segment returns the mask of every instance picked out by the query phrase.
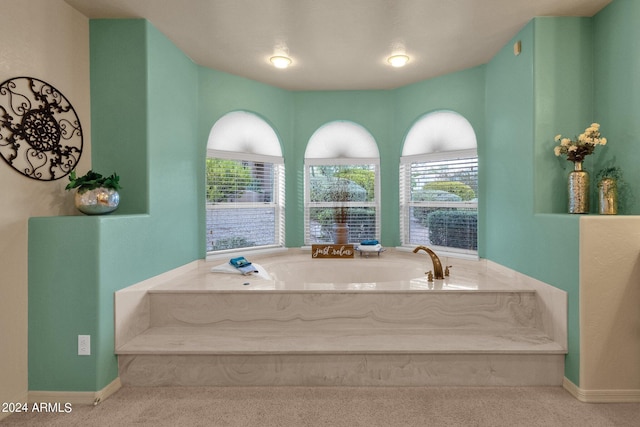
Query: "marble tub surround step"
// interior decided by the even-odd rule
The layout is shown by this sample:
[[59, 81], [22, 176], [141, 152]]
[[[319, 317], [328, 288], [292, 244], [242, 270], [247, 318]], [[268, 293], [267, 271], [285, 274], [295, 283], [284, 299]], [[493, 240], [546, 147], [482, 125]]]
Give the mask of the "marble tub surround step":
[[458, 292], [436, 293], [345, 292], [333, 293], [301, 292], [150, 292], [148, 316], [150, 327], [117, 348], [120, 376], [123, 384], [141, 386], [177, 385], [196, 386], [273, 385], [324, 386], [331, 385], [360, 386], [511, 385], [561, 385], [563, 377], [565, 348], [541, 330], [535, 292], [527, 290], [516, 292]]
[[565, 350], [538, 329], [532, 328], [471, 329], [451, 328], [415, 328], [363, 329], [351, 327], [332, 329], [293, 328], [289, 327], [277, 328], [248, 328], [242, 325], [224, 327], [206, 326], [174, 326], [152, 327], [118, 349], [117, 354], [161, 354], [225, 355], [230, 354], [243, 355], [294, 354], [427, 354], [455, 353], [476, 354], [566, 354]]
[[342, 328], [356, 327], [364, 329], [391, 328], [399, 329], [410, 327], [471, 328], [542, 327], [537, 307], [536, 293], [531, 290], [514, 292], [499, 291], [469, 292], [457, 291], [445, 293], [405, 292], [345, 292], [333, 293], [293, 291], [285, 293], [277, 292], [248, 293], [244, 292], [217, 292], [183, 293], [149, 292], [150, 312], [149, 317], [151, 326], [217, 325], [222, 327], [236, 325], [248, 328], [270, 327], [275, 329], [288, 328], [324, 328], [338, 330]]
[[266, 355], [119, 355], [120, 378], [123, 385], [128, 386], [362, 386], [422, 387], [427, 386], [561, 386], [564, 373], [564, 354], [529, 355], [498, 354], [486, 355], [458, 353], [443, 354], [332, 354], [300, 355], [290, 354]]

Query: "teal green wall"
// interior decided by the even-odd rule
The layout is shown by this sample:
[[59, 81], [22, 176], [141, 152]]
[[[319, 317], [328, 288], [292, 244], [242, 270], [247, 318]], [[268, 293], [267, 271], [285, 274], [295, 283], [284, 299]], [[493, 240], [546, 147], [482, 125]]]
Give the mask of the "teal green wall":
[[511, 49], [511, 43], [506, 46], [487, 64], [486, 79], [486, 146], [484, 151], [483, 168], [484, 187], [488, 190], [484, 193], [487, 212], [485, 222], [487, 228], [485, 246], [487, 258], [511, 267], [521, 255], [506, 243], [511, 241], [518, 242], [527, 242], [529, 235], [529, 227], [523, 227], [523, 223], [533, 215], [533, 110], [534, 102], [533, 67], [533, 49], [534, 38], [532, 22], [516, 36], [522, 41], [522, 55], [514, 56]]
[[[589, 18], [535, 18], [487, 64], [487, 135], [487, 147], [483, 170], [487, 190], [485, 233], [486, 258], [557, 287], [568, 292], [568, 335], [569, 353], [566, 359], [566, 376], [578, 386], [580, 361], [579, 346], [579, 216], [566, 215], [567, 205], [566, 180], [572, 164], [553, 155], [554, 135], [561, 134], [571, 137], [581, 132], [597, 118], [594, 112], [593, 43], [593, 20]], [[512, 47], [516, 40], [522, 41], [522, 53], [515, 57]], [[584, 162], [587, 169], [594, 168], [597, 155]]]
[[[114, 354], [113, 300], [115, 291], [199, 258], [198, 189], [201, 175], [198, 169], [202, 157], [196, 134], [197, 122], [198, 67], [147, 22], [141, 20], [91, 21], [92, 167], [105, 174], [115, 170], [121, 175], [123, 203], [114, 214], [94, 217], [83, 216], [31, 218], [29, 222], [29, 390], [99, 391], [117, 377], [117, 360]], [[77, 337], [80, 333], [92, 335], [92, 356], [77, 356]]]
[[601, 130], [609, 141], [606, 147], [596, 158], [598, 168], [611, 165], [618, 165], [623, 170], [623, 179], [627, 183], [625, 200], [621, 207], [623, 214], [640, 215], [640, 195], [637, 184], [640, 180], [640, 153], [638, 138], [640, 132], [640, 55], [636, 44], [640, 38], [640, 2], [636, 0], [615, 0], [594, 17], [594, 37], [595, 51], [593, 65], [595, 77], [595, 117], [602, 125]]
[[[594, 120], [593, 43], [593, 30], [592, 19], [571, 17], [561, 18], [537, 18], [534, 22], [535, 37], [534, 84], [535, 90], [534, 119], [534, 130], [537, 138], [534, 145], [535, 213], [563, 213], [567, 211], [567, 196], [565, 191], [557, 191], [566, 184], [568, 174], [573, 168], [573, 164], [564, 158], [553, 155], [553, 149], [557, 144], [553, 138], [558, 134], [572, 138], [583, 131]], [[593, 171], [594, 154], [586, 159], [584, 163], [585, 169]]]
[[[576, 385], [580, 384], [579, 371], [580, 361], [579, 272], [579, 217], [566, 215], [568, 201], [566, 189], [567, 175], [573, 167], [572, 163], [553, 154], [553, 147], [557, 144], [553, 139], [556, 134], [572, 137], [580, 133], [598, 117], [594, 115], [593, 44], [593, 19], [587, 18], [564, 17], [560, 18], [538, 18], [534, 20], [535, 43], [534, 78], [534, 188], [534, 211], [540, 215], [534, 216], [534, 226], [530, 229], [535, 247], [533, 255], [524, 253], [525, 258], [518, 267], [521, 271], [568, 292], [568, 337], [569, 353], [566, 358], [565, 376]], [[594, 171], [594, 161], [598, 153], [584, 161], [585, 169]], [[596, 212], [595, 197], [592, 197], [591, 212]], [[564, 215], [543, 215], [548, 213]]]
[[28, 248], [29, 255], [28, 330], [28, 364], [29, 390], [97, 391], [97, 362], [95, 356], [77, 357], [77, 335], [92, 335], [91, 352], [95, 355], [98, 325], [96, 312], [99, 306], [96, 285], [99, 273], [96, 269], [100, 253], [95, 236], [99, 233], [99, 222], [89, 217], [61, 217], [53, 219], [43, 218], [30, 218], [29, 223]]
[[[120, 191], [121, 199], [117, 214], [132, 214], [147, 213], [149, 209], [149, 198], [148, 165], [145, 160], [149, 155], [146, 142], [148, 138], [147, 119], [147, 69], [148, 65], [146, 28], [135, 20], [124, 20], [117, 23], [118, 31], [111, 31], [115, 24], [108, 20], [91, 21], [90, 37], [91, 107], [92, 142], [92, 168], [103, 174], [118, 173], [125, 188]], [[97, 94], [109, 96], [98, 98]]]

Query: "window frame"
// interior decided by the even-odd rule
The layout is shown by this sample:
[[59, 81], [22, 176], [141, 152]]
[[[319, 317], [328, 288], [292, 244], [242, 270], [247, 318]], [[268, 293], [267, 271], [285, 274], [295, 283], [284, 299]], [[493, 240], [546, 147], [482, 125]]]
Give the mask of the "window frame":
[[[227, 202], [221, 203], [209, 202], [205, 192], [205, 211], [216, 209], [255, 209], [274, 208], [274, 243], [265, 245], [251, 246], [217, 250], [209, 250], [207, 245], [207, 257], [228, 253], [252, 251], [257, 250], [275, 248], [283, 248], [285, 244], [285, 166], [283, 157], [249, 153], [230, 151], [207, 149], [207, 159], [214, 158], [244, 162], [269, 163], [273, 165], [273, 193], [271, 202]], [[208, 240], [209, 229], [208, 225], [205, 225]], [[205, 173], [205, 189], [207, 182], [207, 178]]]
[[[475, 202], [471, 201], [416, 201], [412, 200], [412, 191], [411, 184], [413, 164], [420, 163], [442, 162], [443, 161], [463, 159], [475, 159], [477, 172], [476, 180], [479, 181], [479, 170], [477, 148], [468, 149], [445, 151], [434, 153], [415, 154], [400, 157], [400, 225], [401, 247], [413, 247], [417, 244], [424, 244], [427, 242], [411, 242], [411, 235], [410, 231], [411, 221], [411, 209], [417, 207], [436, 207], [474, 209], [478, 213], [478, 192], [476, 192]], [[476, 242], [476, 250], [458, 248], [449, 246], [440, 246], [430, 244], [430, 246], [442, 253], [449, 255], [478, 258], [477, 241]]]
[[[327, 243], [312, 240], [310, 213], [312, 208], [337, 208], [341, 207], [354, 208], [374, 208], [375, 212], [375, 239], [379, 240], [381, 227], [380, 224], [381, 212], [380, 199], [380, 158], [341, 158], [305, 158], [304, 169], [304, 242], [305, 246], [310, 246], [313, 244], [320, 244]], [[312, 166], [325, 166], [329, 167], [338, 166], [358, 166], [360, 165], [368, 165], [373, 166], [374, 176], [374, 194], [373, 201], [324, 202], [311, 202], [311, 176], [310, 171]], [[355, 244], [360, 242], [348, 242]]]

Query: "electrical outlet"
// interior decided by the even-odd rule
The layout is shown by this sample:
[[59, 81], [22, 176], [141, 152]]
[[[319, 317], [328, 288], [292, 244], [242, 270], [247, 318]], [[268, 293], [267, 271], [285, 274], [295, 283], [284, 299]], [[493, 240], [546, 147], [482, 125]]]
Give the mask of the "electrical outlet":
[[90, 345], [90, 335], [78, 335], [78, 355], [89, 355], [91, 354]]

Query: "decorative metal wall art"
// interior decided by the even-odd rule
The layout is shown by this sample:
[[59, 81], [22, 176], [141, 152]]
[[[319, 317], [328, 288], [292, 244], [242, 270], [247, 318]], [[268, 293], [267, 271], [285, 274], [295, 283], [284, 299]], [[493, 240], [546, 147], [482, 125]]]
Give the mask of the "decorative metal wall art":
[[76, 166], [82, 153], [83, 137], [80, 121], [74, 109], [65, 96], [50, 84], [32, 77], [17, 77], [5, 81], [0, 86], [0, 154], [9, 165], [22, 174], [33, 179], [45, 181], [57, 180], [69, 174]]

